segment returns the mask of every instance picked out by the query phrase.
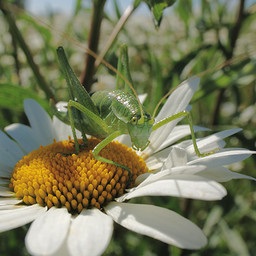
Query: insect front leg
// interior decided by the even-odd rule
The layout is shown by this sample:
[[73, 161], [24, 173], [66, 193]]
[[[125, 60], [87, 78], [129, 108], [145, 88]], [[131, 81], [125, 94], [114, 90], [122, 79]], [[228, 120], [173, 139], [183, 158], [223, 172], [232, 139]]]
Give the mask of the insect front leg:
[[112, 141], [117, 137], [123, 134], [119, 131], [115, 131], [106, 138], [99, 143], [93, 150], [92, 152], [94, 157], [99, 161], [115, 165], [116, 166], [118, 166], [130, 172], [130, 169], [126, 166], [120, 164], [109, 159], [103, 157], [99, 155], [100, 151]]
[[202, 153], [200, 151], [197, 144], [196, 139], [195, 132], [193, 127], [193, 123], [191, 113], [188, 111], [184, 111], [177, 113], [160, 121], [155, 124], [154, 123], [153, 130], [155, 130], [170, 122], [180, 118], [186, 117], [187, 118], [191, 133], [192, 142], [194, 147], [195, 152], [198, 157], [203, 157], [211, 154], [215, 152], [215, 150], [210, 152]]
[[[71, 128], [73, 137], [74, 138], [75, 148], [77, 155], [79, 152], [80, 148], [78, 140], [76, 133], [75, 124], [75, 120], [77, 120], [79, 124], [79, 130], [81, 131], [82, 135], [83, 143], [86, 144], [87, 144], [87, 139], [86, 134], [84, 130], [84, 128], [82, 124], [81, 117], [76, 106], [80, 103], [78, 103], [74, 101], [70, 100], [69, 101], [67, 106], [68, 108], [68, 115]], [[71, 111], [74, 110], [71, 108], [75, 108], [76, 111], [75, 112]]]

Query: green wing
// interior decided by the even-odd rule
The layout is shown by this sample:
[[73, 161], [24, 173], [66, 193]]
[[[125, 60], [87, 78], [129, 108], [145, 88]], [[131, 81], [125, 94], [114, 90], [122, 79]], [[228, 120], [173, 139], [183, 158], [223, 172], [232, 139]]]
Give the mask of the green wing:
[[[68, 86], [70, 101], [72, 101], [76, 104], [72, 104], [72, 113], [74, 120], [75, 128], [79, 130], [84, 134], [92, 135], [96, 137], [103, 138], [108, 135], [108, 128], [104, 121], [101, 119], [97, 109], [90, 96], [83, 86], [81, 84], [70, 66], [65, 53], [63, 47], [58, 47], [57, 52], [61, 68], [64, 74]], [[56, 115], [63, 121], [70, 124], [69, 120], [68, 113], [60, 113]]]
[[65, 53], [63, 47], [58, 47], [57, 52], [61, 68], [63, 72], [68, 85], [70, 99], [75, 100], [84, 106], [92, 112], [96, 114], [98, 114], [97, 108], [96, 107], [91, 99], [90, 95], [88, 93], [81, 84], [70, 66]]

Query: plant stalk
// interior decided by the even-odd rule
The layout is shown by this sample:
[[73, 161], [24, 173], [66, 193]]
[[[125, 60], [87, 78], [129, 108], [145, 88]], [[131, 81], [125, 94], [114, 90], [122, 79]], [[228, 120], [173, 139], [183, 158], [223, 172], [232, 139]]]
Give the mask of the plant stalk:
[[4, 6], [3, 1], [0, 1], [0, 8], [3, 13], [6, 20], [9, 25], [12, 36], [14, 36], [20, 47], [24, 53], [27, 59], [27, 61], [34, 74], [39, 86], [45, 93], [48, 99], [53, 99], [51, 100], [55, 101], [55, 98], [53, 93], [49, 87], [43, 76], [41, 74], [38, 66], [35, 62], [31, 53], [23, 37], [18, 28], [12, 15], [5, 5]]
[[[92, 16], [90, 28], [90, 30], [88, 42], [88, 48], [94, 52], [97, 53], [98, 49], [100, 34], [101, 26], [104, 14], [104, 12], [105, 0], [95, 0], [94, 2], [93, 0]], [[80, 79], [81, 83], [89, 93], [91, 89], [91, 87], [94, 81], [95, 67], [95, 59], [92, 55], [86, 54], [85, 67]]]

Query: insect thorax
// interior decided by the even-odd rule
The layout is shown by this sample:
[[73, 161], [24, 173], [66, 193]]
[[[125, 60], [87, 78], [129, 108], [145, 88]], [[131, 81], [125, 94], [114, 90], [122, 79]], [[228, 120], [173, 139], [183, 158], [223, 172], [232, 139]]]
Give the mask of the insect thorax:
[[96, 92], [92, 95], [92, 99], [98, 110], [101, 117], [101, 118], [105, 119], [111, 115], [114, 119], [114, 115], [118, 120], [120, 120], [125, 123], [127, 123], [131, 120], [133, 116], [140, 115], [140, 103], [138, 102], [136, 97], [130, 94], [128, 94], [120, 90], [116, 90], [112, 91], [104, 90], [105, 91], [100, 91]]
[[114, 129], [118, 129], [125, 133], [129, 133], [134, 148], [138, 150], [140, 149], [143, 150], [149, 143], [148, 139], [151, 133], [154, 121], [151, 117], [143, 108], [140, 104], [141, 104], [134, 95], [126, 93], [120, 90], [115, 90], [113, 91], [100, 91], [93, 94], [92, 99], [97, 107], [101, 117], [105, 120], [108, 125]]

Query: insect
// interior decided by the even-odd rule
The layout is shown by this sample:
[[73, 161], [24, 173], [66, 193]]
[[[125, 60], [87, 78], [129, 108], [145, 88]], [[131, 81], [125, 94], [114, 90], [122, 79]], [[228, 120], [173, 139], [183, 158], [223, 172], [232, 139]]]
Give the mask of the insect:
[[[128, 66], [128, 61], [127, 46], [122, 46], [118, 65], [117, 86], [117, 90], [104, 90], [95, 92], [91, 97], [82, 86], [71, 68], [69, 64], [63, 48], [59, 47], [57, 50], [58, 57], [69, 88], [70, 99], [67, 105], [67, 114], [63, 115], [56, 113], [59, 118], [70, 123], [74, 139], [76, 152], [78, 152], [80, 146], [76, 135], [75, 128], [81, 131], [84, 144], [87, 143], [86, 134], [94, 136], [103, 140], [93, 149], [92, 153], [97, 160], [126, 168], [118, 163], [114, 162], [99, 155], [100, 151], [108, 144], [120, 135], [127, 134], [130, 136], [133, 149], [138, 150], [143, 150], [150, 144], [149, 137], [153, 131], [174, 120], [180, 118], [187, 116], [191, 130], [192, 138], [195, 150], [198, 156], [204, 156], [199, 151], [197, 146], [191, 118], [188, 111], [183, 111], [171, 116], [167, 117], [155, 123], [155, 114], [152, 116], [145, 110], [131, 84], [132, 82]], [[120, 84], [124, 85], [122, 90]]]

